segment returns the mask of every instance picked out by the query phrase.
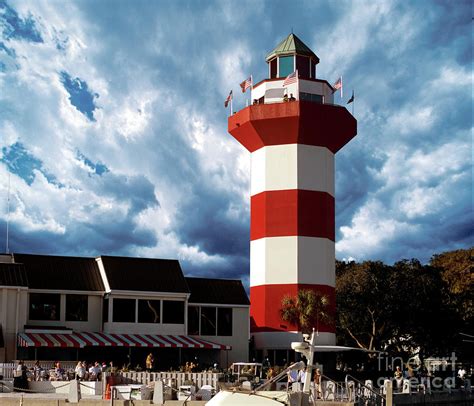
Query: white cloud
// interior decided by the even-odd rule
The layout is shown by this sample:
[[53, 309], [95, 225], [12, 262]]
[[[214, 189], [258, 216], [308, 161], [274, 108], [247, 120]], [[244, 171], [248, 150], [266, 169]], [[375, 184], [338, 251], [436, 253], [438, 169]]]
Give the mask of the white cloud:
[[393, 216], [393, 212], [379, 201], [375, 199], [371, 199], [357, 211], [353, 218], [350, 226], [342, 226], [340, 230], [342, 234], [342, 239], [336, 243], [336, 252], [340, 255], [346, 256], [349, 254], [357, 258], [369, 258], [374, 255], [378, 254], [384, 250], [397, 238], [401, 235], [415, 232], [418, 228], [417, 226], [403, 221], [396, 220]]
[[399, 134], [403, 135], [412, 134], [417, 132], [430, 130], [436, 122], [436, 118], [433, 112], [433, 108], [430, 106], [417, 106], [410, 105], [401, 110], [400, 110], [389, 118], [387, 125], [389, 131], [394, 134]]

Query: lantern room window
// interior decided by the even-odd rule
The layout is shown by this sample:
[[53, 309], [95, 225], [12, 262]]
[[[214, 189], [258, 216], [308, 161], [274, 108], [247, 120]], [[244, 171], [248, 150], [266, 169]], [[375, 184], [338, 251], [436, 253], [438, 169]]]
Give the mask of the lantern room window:
[[310, 59], [306, 57], [298, 55], [296, 57], [296, 68], [298, 71], [298, 76], [302, 78], [310, 78]]
[[279, 77], [281, 78], [286, 77], [293, 72], [294, 72], [294, 56], [285, 56], [277, 58], [279, 59]]
[[278, 59], [276, 58], [270, 62], [270, 78], [276, 78], [277, 76], [277, 65]]

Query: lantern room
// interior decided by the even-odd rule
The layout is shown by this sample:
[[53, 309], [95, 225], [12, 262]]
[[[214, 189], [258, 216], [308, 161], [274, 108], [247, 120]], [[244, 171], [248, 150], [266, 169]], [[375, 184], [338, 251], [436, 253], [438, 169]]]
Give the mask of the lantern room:
[[292, 32], [288, 37], [281, 42], [275, 49], [268, 54], [266, 58], [269, 68], [269, 79], [280, 78], [284, 78], [293, 72], [297, 70], [300, 78], [309, 79], [316, 79], [316, 66], [319, 62], [319, 59], [310, 48], [309, 48], [295, 35]]

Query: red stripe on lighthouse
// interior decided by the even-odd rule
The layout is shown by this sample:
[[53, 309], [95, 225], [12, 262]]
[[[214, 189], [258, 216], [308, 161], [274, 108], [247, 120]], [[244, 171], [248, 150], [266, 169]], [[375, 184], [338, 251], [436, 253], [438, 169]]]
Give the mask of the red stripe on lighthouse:
[[[250, 296], [251, 306], [250, 313], [252, 322], [251, 325], [251, 332], [294, 331], [299, 330], [296, 326], [282, 320], [280, 315], [281, 303], [284, 296], [297, 296], [298, 290], [307, 289], [313, 290], [328, 296], [329, 300], [329, 307], [327, 310], [333, 317], [335, 314], [335, 288], [326, 285], [292, 284], [275, 284], [273, 285], [261, 285], [250, 288]], [[320, 332], [324, 332], [335, 333], [335, 328], [334, 323], [330, 324], [319, 322], [317, 326], [313, 325]]]
[[325, 192], [302, 190], [281, 190], [263, 192], [251, 197], [251, 229], [250, 234], [251, 240], [267, 237], [290, 236], [302, 236], [326, 238], [335, 241], [335, 209], [334, 197]]

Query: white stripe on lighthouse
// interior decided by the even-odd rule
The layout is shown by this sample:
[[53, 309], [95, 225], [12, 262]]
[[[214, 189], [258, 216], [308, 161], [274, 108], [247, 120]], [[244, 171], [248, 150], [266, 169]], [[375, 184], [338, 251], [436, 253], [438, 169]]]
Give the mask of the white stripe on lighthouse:
[[331, 196], [335, 196], [334, 185], [334, 155], [328, 148], [299, 144], [280, 145], [268, 146], [259, 149], [251, 154], [251, 196], [265, 191], [282, 190], [290, 190], [295, 189], [328, 192]]
[[267, 284], [315, 284], [335, 286], [335, 259], [334, 242], [325, 238], [294, 236], [286, 236], [284, 237], [269, 237], [251, 241], [250, 252], [250, 286], [257, 286]]

